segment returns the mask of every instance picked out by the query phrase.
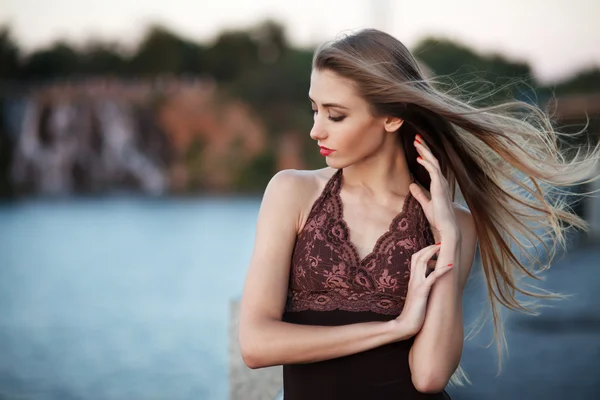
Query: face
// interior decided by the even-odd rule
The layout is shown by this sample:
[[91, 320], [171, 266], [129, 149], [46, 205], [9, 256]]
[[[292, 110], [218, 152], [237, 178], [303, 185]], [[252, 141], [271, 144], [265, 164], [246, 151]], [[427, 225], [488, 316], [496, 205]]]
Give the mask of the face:
[[334, 168], [342, 168], [372, 156], [390, 141], [390, 132], [394, 132], [402, 125], [400, 120], [383, 117], [375, 117], [370, 114], [368, 103], [358, 95], [351, 81], [327, 70], [312, 70], [309, 97], [314, 115], [314, 123], [310, 135], [317, 142], [328, 165]]

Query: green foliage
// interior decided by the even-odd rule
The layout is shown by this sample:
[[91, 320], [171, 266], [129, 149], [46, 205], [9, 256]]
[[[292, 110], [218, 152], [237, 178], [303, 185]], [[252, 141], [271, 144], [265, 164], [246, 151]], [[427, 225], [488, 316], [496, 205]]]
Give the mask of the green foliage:
[[74, 48], [64, 41], [58, 41], [49, 48], [36, 51], [27, 58], [23, 67], [25, 77], [36, 79], [61, 78], [67, 76], [74, 75], [82, 72], [82, 67], [81, 58]]
[[242, 169], [235, 182], [235, 189], [248, 192], [259, 191], [263, 191], [271, 178], [275, 174], [276, 159], [274, 151], [272, 148], [268, 148], [268, 149], [256, 157], [246, 166]]
[[208, 51], [208, 68], [211, 75], [219, 82], [232, 82], [248, 78], [248, 74], [258, 71], [264, 72], [264, 67], [274, 63], [287, 53], [288, 47], [284, 29], [282, 26], [272, 21], [266, 21], [246, 31], [227, 31], [220, 34]]
[[187, 149], [183, 158], [186, 169], [189, 175], [188, 186], [188, 190], [197, 191], [204, 189], [204, 171], [202, 163], [203, 161], [203, 152], [205, 148], [205, 143], [200, 139], [200, 135], [195, 135], [194, 139], [191, 144]]
[[239, 31], [223, 32], [217, 39], [213, 46], [208, 49], [208, 69], [213, 77], [219, 82], [230, 81], [238, 77], [246, 68], [254, 68], [258, 63], [258, 47], [248, 33]]
[[[237, 91], [259, 102], [257, 107], [270, 109], [281, 100], [295, 99], [291, 103], [301, 102], [306, 96], [312, 50], [293, 49], [289, 46], [284, 27], [275, 21], [267, 20], [246, 30], [231, 30], [220, 33], [211, 44], [202, 44], [183, 38], [161, 25], [152, 25], [133, 53], [127, 56], [117, 43], [107, 43], [93, 40], [79, 49], [64, 41], [60, 41], [22, 57], [19, 47], [12, 37], [8, 26], [0, 26], [0, 78], [45, 79], [85, 74], [145, 75], [178, 74], [210, 75], [220, 82], [232, 84]], [[491, 100], [501, 100], [511, 96], [527, 98], [533, 89], [544, 91], [555, 90], [557, 95], [600, 91], [600, 68], [589, 69], [564, 82], [542, 88], [533, 81], [531, 69], [526, 63], [511, 61], [500, 55], [481, 55], [462, 45], [445, 39], [429, 38], [419, 43], [412, 52], [438, 75], [464, 86], [464, 92], [478, 91], [483, 93], [498, 88]]]
[[327, 166], [324, 157], [320, 154], [318, 146], [316, 142], [307, 134], [303, 136], [303, 152], [302, 157], [306, 164], [308, 169], [316, 169], [323, 168]]
[[19, 50], [17, 44], [12, 38], [8, 27], [0, 27], [0, 79], [13, 79], [18, 77], [19, 71]]
[[179, 37], [162, 26], [154, 25], [149, 30], [146, 36], [140, 44], [128, 67], [129, 72], [133, 74], [158, 75], [159, 74], [173, 74], [194, 73], [198, 74], [206, 72], [207, 56], [205, 48], [192, 42]]
[[473, 71], [484, 76], [487, 74], [512, 78], [531, 77], [531, 72], [530, 68], [526, 63], [514, 62], [507, 60], [503, 56], [496, 54], [488, 56], [483, 56], [464, 46], [448, 40], [429, 38], [419, 43], [413, 51], [416, 57], [421, 60], [438, 74], [443, 75], [449, 75], [461, 69], [465, 66], [469, 66]]
[[589, 93], [600, 92], [600, 68], [591, 68], [581, 72], [569, 79], [554, 86], [550, 86], [556, 95], [566, 95], [580, 93]]
[[[12, 162], [12, 156], [15, 146], [14, 142], [8, 134], [3, 118], [0, 118], [0, 198], [6, 198], [11, 197], [14, 193], [14, 189], [9, 179], [10, 175], [9, 173]], [[0, 96], [0, 111], [3, 110], [4, 105], [4, 101]]]
[[85, 74], [105, 75], [119, 75], [125, 73], [127, 60], [123, 52], [116, 43], [106, 43], [98, 41], [94, 41], [87, 44], [80, 54], [80, 58], [81, 72]]
[[[222, 32], [210, 43], [203, 44], [184, 38], [160, 25], [152, 25], [134, 51], [128, 55], [117, 43], [92, 41], [79, 48], [60, 41], [23, 57], [8, 27], [0, 27], [0, 79], [20, 79], [25, 82], [83, 75], [111, 75], [125, 77], [172, 75], [212, 76], [220, 85], [216, 98], [240, 98], [250, 105], [267, 128], [270, 143], [278, 143], [277, 135], [291, 131], [302, 133], [303, 158], [308, 168], [320, 168], [325, 164], [309, 134], [312, 123], [308, 94], [313, 50], [294, 48], [289, 45], [284, 27], [279, 23], [269, 20], [245, 30], [231, 30]], [[600, 68], [587, 70], [560, 84], [542, 87], [534, 81], [531, 69], [526, 63], [511, 61], [498, 54], [482, 55], [462, 45], [448, 40], [429, 38], [418, 44], [413, 50], [414, 55], [434, 72], [440, 89], [477, 105], [486, 105], [515, 98], [541, 104], [550, 96], [600, 91]], [[235, 184], [238, 189], [250, 191], [263, 190], [276, 168], [275, 149], [269, 148], [246, 166], [235, 164], [241, 159], [223, 160], [225, 165], [242, 171]], [[205, 184], [202, 158], [205, 145], [200, 139], [196, 139], [185, 154], [183, 160], [190, 175], [190, 190], [202, 190]], [[157, 92], [151, 99], [151, 108], [159, 108], [164, 93]], [[0, 153], [8, 149], [5, 137], [0, 131]], [[7, 173], [0, 171], [0, 178]]]
[[465, 100], [468, 98], [478, 105], [487, 105], [514, 99], [535, 102], [537, 97], [535, 91], [537, 87], [530, 68], [526, 63], [510, 61], [499, 55], [495, 54], [487, 56], [480, 55], [468, 48], [452, 41], [441, 39], [429, 38], [419, 43], [413, 50], [414, 55], [435, 73], [440, 84], [439, 89], [446, 91]]
[[274, 134], [280, 133], [291, 129], [308, 129], [312, 121], [310, 117], [310, 105], [308, 99], [312, 53], [307, 51], [289, 49], [275, 62], [262, 66], [262, 68], [246, 71], [239, 79], [232, 83], [231, 87], [235, 94], [246, 100], [259, 115], [266, 117], [268, 131]]

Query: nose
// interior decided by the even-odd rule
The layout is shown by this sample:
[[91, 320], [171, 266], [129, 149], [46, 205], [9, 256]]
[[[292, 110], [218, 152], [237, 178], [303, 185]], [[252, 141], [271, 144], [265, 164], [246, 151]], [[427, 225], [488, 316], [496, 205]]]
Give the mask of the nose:
[[323, 141], [327, 136], [326, 130], [321, 127], [317, 120], [316, 118], [312, 128], [310, 132], [310, 137], [314, 140], [319, 141]]

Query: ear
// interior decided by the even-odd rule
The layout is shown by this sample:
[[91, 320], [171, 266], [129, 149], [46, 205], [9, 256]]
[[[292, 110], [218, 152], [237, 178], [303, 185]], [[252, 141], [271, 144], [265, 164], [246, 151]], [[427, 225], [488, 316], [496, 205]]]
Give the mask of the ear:
[[391, 133], [395, 132], [403, 125], [404, 121], [405, 120], [395, 117], [386, 117], [384, 121], [384, 127], [386, 131]]

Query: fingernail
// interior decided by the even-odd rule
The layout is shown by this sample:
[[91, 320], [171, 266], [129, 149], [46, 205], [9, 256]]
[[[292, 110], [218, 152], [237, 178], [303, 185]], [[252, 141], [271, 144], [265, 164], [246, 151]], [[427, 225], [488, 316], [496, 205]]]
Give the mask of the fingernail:
[[422, 157], [420, 156], [417, 157], [418, 160], [422, 160]]
[[441, 242], [437, 242], [439, 243], [436, 243], [436, 245], [441, 245]]
[[451, 263], [447, 265], [450, 267], [451, 267], [454, 265]]

